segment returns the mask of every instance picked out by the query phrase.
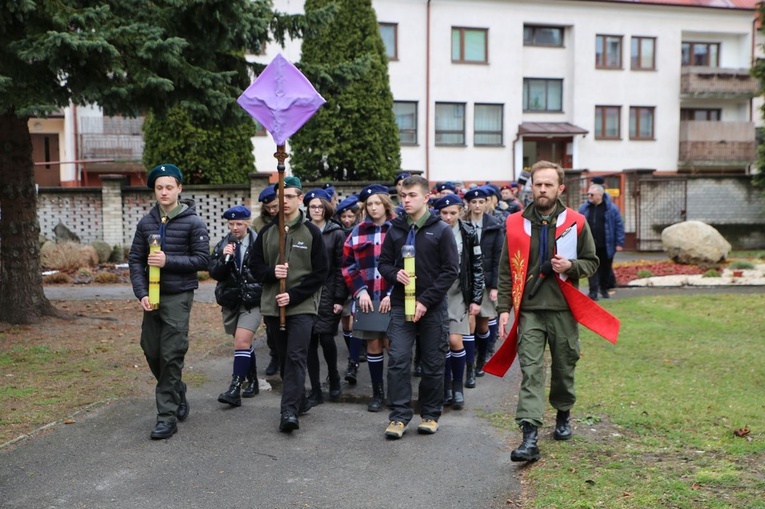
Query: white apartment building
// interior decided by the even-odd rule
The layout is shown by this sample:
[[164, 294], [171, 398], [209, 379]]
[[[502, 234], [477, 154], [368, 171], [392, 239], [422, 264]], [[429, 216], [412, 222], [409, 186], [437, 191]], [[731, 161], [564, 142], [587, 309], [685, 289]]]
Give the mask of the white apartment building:
[[[663, 172], [749, 173], [756, 151], [755, 125], [761, 124], [757, 81], [748, 74], [755, 55], [761, 53], [754, 0], [372, 0], [390, 60], [389, 71], [401, 141], [402, 170], [419, 170], [432, 182], [451, 180], [504, 182], [518, 178], [522, 170], [540, 158], [556, 161], [565, 167], [599, 173], [617, 173], [629, 168], [648, 168]], [[253, 140], [258, 171], [276, 171], [273, 140], [264, 133]], [[292, 41], [285, 49], [272, 44], [257, 60], [266, 63], [278, 53], [295, 62], [300, 59], [300, 41]], [[275, 9], [285, 12], [302, 12], [304, 0], [274, 0]], [[72, 154], [62, 154], [60, 161], [71, 160]]]

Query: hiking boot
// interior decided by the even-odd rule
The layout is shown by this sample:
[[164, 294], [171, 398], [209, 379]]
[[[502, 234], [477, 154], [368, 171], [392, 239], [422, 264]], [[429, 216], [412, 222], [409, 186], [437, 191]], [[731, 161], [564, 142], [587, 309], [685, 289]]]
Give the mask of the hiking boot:
[[324, 400], [323, 399], [323, 395], [320, 389], [311, 389], [307, 397], [307, 401], [310, 408], [314, 407], [318, 405], [323, 404]]
[[444, 391], [444, 395], [443, 406], [450, 406], [452, 405], [454, 401], [453, 392], [451, 388], [447, 388], [445, 387]]
[[384, 405], [384, 385], [382, 381], [378, 383], [373, 383], [373, 399], [369, 404], [367, 408], [369, 412], [378, 412], [382, 410]]
[[435, 434], [437, 431], [439, 426], [437, 421], [432, 419], [427, 418], [423, 418], [420, 424], [417, 429], [418, 433], [423, 434]]
[[345, 376], [345, 380], [351, 385], [355, 385], [357, 383], [358, 371], [359, 363], [349, 360], [348, 365]]
[[485, 354], [481, 355], [482, 354], [478, 354], [476, 362], [476, 371], [475, 376], [478, 377], [483, 377], [485, 374], [483, 367], [486, 361]]
[[555, 440], [563, 441], [568, 440], [572, 437], [572, 430], [570, 424], [570, 411], [564, 411], [558, 410], [556, 417], [556, 424], [553, 436]]
[[400, 439], [407, 430], [407, 426], [404, 422], [398, 421], [390, 421], [390, 422], [385, 431], [385, 437], [393, 439]]
[[511, 452], [511, 461], [516, 462], [524, 461], [531, 462], [539, 460], [540, 456], [540, 451], [537, 445], [538, 439], [538, 433], [537, 426], [525, 421], [521, 423], [521, 429], [523, 433], [523, 440], [520, 446]]
[[259, 384], [256, 372], [255, 370], [251, 370], [249, 374], [247, 375], [246, 380], [242, 388], [241, 396], [244, 398], [251, 398], [258, 394], [259, 394]]
[[276, 356], [271, 356], [270, 362], [269, 363], [265, 371], [265, 375], [268, 376], [272, 376], [276, 374], [279, 370], [279, 364], [278, 360]]
[[464, 386], [467, 388], [476, 388], [476, 366], [475, 362], [470, 362], [466, 364], [466, 378]]
[[452, 382], [453, 400], [453, 404], [452, 408], [455, 410], [461, 410], [464, 406], [464, 394], [463, 385], [461, 380], [455, 380]]
[[236, 407], [241, 406], [241, 391], [244, 378], [238, 375], [233, 375], [229, 389], [219, 395], [218, 400], [219, 402], [228, 404]]
[[342, 395], [342, 391], [339, 373], [335, 372], [334, 375], [328, 375], [329, 389], [329, 397], [331, 401], [337, 401], [340, 397]]

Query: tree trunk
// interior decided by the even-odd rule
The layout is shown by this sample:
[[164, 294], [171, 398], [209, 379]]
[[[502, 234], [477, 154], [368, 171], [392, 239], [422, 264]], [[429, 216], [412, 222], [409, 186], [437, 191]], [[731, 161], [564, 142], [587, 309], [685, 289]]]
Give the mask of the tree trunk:
[[27, 119], [3, 112], [0, 116], [0, 303], [0, 320], [14, 324], [36, 323], [44, 315], [58, 315], [57, 311], [44, 295], [41, 270], [39, 237], [40, 229], [37, 213], [37, 199], [35, 187], [31, 137], [27, 124]]

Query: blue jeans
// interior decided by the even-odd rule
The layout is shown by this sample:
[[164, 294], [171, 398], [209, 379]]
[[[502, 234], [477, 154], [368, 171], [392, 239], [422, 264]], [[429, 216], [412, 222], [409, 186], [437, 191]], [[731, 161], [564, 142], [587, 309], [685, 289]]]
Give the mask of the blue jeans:
[[412, 352], [415, 341], [419, 336], [421, 356], [422, 375], [419, 385], [419, 399], [422, 418], [438, 420], [442, 412], [445, 357], [448, 347], [448, 320], [446, 299], [441, 303], [430, 308], [418, 322], [405, 321], [404, 307], [393, 307], [391, 311], [391, 320], [387, 331], [390, 343], [387, 378], [388, 386], [388, 404], [390, 408], [389, 420], [407, 423], [413, 418], [412, 398], [411, 369]]

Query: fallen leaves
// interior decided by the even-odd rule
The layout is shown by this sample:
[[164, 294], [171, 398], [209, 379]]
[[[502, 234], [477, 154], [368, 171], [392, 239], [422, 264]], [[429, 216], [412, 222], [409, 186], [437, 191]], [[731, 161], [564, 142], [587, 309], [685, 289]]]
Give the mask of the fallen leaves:
[[671, 261], [648, 262], [640, 261], [633, 264], [622, 264], [614, 265], [613, 270], [616, 278], [617, 286], [626, 286], [630, 281], [638, 279], [637, 272], [645, 270], [650, 271], [655, 277], [674, 275], [692, 275], [703, 274], [705, 271], [694, 265], [684, 265], [675, 263]]
[[733, 431], [733, 434], [738, 437], [745, 437], [750, 434], [750, 429], [748, 428], [741, 428]]

